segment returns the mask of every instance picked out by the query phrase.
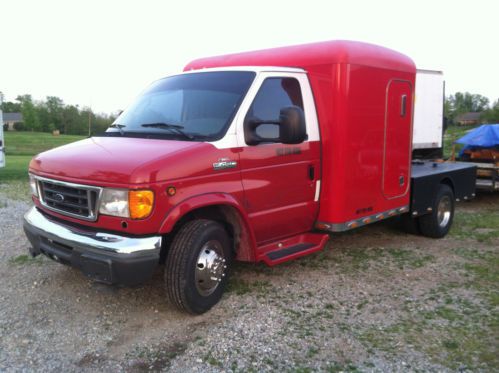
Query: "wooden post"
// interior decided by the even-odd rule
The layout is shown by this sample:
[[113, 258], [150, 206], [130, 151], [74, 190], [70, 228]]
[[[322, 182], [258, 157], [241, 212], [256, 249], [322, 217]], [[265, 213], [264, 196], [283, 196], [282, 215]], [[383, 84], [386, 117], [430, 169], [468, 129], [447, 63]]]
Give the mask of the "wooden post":
[[455, 152], [456, 150], [456, 145], [455, 143], [456, 139], [456, 135], [454, 132], [451, 137], [452, 148], [451, 159], [452, 162], [455, 162], [456, 158]]

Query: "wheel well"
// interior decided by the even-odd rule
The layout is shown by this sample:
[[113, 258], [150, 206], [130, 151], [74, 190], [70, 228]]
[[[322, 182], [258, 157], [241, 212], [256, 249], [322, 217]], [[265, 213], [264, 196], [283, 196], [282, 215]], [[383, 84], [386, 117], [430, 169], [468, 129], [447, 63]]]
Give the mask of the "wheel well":
[[244, 222], [239, 213], [234, 207], [226, 205], [212, 205], [193, 210], [183, 216], [176, 222], [170, 233], [168, 233], [163, 241], [160, 257], [160, 262], [164, 262], [170, 245], [173, 239], [182, 226], [187, 222], [197, 219], [207, 219], [215, 221], [221, 224], [228, 234], [232, 244], [233, 251], [237, 258], [244, 260], [250, 260], [252, 251], [249, 236]]
[[451, 179], [447, 177], [443, 179], [442, 178], [441, 184], [448, 185], [451, 189], [452, 190], [454, 195], [455, 195], [455, 192], [454, 185]]

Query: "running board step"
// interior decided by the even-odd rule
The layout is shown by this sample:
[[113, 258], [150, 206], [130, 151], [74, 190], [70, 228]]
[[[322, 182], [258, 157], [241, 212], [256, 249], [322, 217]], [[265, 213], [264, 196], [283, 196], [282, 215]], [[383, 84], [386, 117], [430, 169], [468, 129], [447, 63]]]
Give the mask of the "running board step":
[[330, 235], [326, 234], [306, 233], [258, 247], [258, 261], [262, 261], [271, 266], [279, 264], [317, 251], [323, 249]]
[[315, 245], [311, 243], [302, 243], [294, 246], [289, 247], [279, 250], [273, 251], [267, 254], [267, 256], [270, 260], [274, 261], [291, 255], [311, 248]]

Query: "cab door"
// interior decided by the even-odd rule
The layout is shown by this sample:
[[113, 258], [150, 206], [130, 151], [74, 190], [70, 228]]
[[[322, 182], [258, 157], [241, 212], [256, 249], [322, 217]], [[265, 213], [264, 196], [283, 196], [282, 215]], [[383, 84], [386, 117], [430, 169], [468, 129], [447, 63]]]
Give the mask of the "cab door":
[[408, 193], [410, 181], [410, 168], [412, 145], [412, 87], [410, 82], [402, 80], [391, 80], [388, 85], [386, 103], [384, 158], [383, 175], [383, 195], [388, 199], [403, 197]]
[[[258, 243], [266, 242], [308, 231], [312, 228], [318, 212], [318, 193], [320, 173], [320, 155], [317, 119], [308, 80], [305, 74], [260, 73], [257, 81], [260, 85], [238, 127], [238, 138], [241, 143], [240, 161], [246, 208]], [[264, 122], [256, 128], [256, 134], [261, 137], [279, 139], [279, 118], [280, 110], [290, 106], [297, 106], [304, 110], [308, 138], [300, 144], [284, 144], [276, 140], [249, 146], [244, 133], [244, 121], [251, 117]]]

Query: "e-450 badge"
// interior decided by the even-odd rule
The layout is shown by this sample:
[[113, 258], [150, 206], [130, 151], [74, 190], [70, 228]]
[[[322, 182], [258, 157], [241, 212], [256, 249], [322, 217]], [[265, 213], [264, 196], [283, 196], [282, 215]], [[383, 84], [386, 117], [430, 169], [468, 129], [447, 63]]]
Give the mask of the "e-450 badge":
[[218, 160], [218, 162], [213, 163], [213, 169], [215, 170], [219, 170], [231, 168], [235, 168], [237, 165], [237, 161], [230, 160], [229, 158], [222, 158]]

